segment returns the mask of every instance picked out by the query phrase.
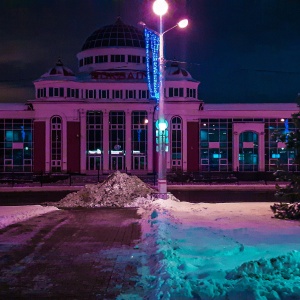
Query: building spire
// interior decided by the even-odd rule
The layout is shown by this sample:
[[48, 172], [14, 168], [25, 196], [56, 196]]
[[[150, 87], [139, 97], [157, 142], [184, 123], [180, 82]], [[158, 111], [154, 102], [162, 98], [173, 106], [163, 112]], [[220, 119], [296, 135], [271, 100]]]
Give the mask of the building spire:
[[56, 65], [57, 66], [63, 66], [63, 64], [61, 58], [59, 57], [57, 62]]

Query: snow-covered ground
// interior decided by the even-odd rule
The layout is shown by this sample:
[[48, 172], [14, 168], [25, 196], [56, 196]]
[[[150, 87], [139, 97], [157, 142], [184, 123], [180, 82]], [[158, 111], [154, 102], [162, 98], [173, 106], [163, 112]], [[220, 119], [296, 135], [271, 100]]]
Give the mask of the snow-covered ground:
[[300, 222], [275, 219], [270, 208], [270, 203], [202, 203], [194, 204], [183, 202], [157, 200], [152, 204], [153, 208], [151, 211], [140, 209], [143, 219], [142, 225], [144, 238], [140, 246], [149, 254], [148, 266], [152, 263], [152, 267], [141, 270], [144, 288], [149, 291], [150, 299], [222, 299], [226, 300], [267, 299], [300, 299], [300, 251]]
[[24, 221], [29, 219], [30, 218], [44, 214], [52, 211], [57, 210], [57, 208], [53, 206], [46, 207], [39, 205], [26, 205], [24, 206], [0, 206], [0, 229], [8, 226], [12, 224]]
[[[269, 203], [220, 203], [216, 204], [206, 203], [193, 204], [171, 200], [157, 200], [153, 202], [148, 199], [146, 205], [140, 205], [139, 212], [142, 216], [141, 222], [143, 235], [140, 243], [136, 248], [145, 253], [143, 267], [138, 270], [142, 278], [138, 284], [143, 286], [148, 299], [222, 299], [226, 300], [267, 299], [300, 299], [300, 222], [274, 219]], [[24, 220], [30, 217], [48, 212], [57, 208], [35, 205], [17, 207], [0, 207], [0, 228]], [[120, 295], [118, 299], [142, 299], [140, 295], [135, 295], [134, 290], [129, 294]]]

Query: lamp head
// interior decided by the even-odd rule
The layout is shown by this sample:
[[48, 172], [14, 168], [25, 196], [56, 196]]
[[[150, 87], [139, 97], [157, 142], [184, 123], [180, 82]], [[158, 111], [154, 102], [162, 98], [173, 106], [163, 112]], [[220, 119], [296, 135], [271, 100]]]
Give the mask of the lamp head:
[[156, 15], [161, 16], [165, 15], [167, 13], [168, 9], [168, 3], [164, 0], [156, 0], [153, 4], [153, 11]]
[[180, 28], [184, 28], [188, 26], [188, 19], [184, 19], [179, 22], [177, 24]]
[[167, 127], [167, 124], [163, 122], [160, 122], [159, 124], [159, 128], [161, 131], [165, 131]]

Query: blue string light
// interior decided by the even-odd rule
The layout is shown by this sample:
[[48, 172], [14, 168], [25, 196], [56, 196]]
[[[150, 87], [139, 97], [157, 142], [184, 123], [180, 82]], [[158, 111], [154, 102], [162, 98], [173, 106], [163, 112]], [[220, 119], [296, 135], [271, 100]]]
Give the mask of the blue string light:
[[[148, 87], [150, 94], [150, 98], [155, 99], [156, 99], [157, 103], [159, 102], [159, 60], [158, 62], [159, 54], [159, 48], [160, 40], [158, 35], [154, 32], [146, 28], [144, 30], [146, 49], [146, 57], [147, 79]], [[152, 69], [151, 71], [150, 64], [150, 51], [152, 54]]]

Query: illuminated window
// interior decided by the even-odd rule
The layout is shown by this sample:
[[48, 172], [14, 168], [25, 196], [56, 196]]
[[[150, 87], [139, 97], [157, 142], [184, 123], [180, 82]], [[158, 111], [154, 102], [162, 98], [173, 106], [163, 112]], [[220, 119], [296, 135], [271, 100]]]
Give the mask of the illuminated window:
[[125, 111], [110, 111], [109, 116], [109, 142], [110, 164], [110, 170], [121, 170], [125, 169], [124, 161], [125, 149], [125, 131], [126, 127], [125, 116]]
[[265, 167], [266, 171], [270, 171], [274, 172], [279, 167], [285, 170], [290, 171], [298, 171], [298, 166], [294, 162], [294, 157], [295, 153], [293, 149], [287, 151], [286, 147], [281, 147], [284, 145], [284, 141], [279, 142], [277, 137], [287, 135], [289, 132], [294, 130], [294, 124], [291, 119], [276, 118], [276, 119], [264, 119], [265, 127], [265, 151], [267, 155], [265, 157]]
[[200, 128], [199, 139], [200, 143], [199, 147], [200, 151], [200, 171], [232, 171], [232, 147], [231, 124], [231, 120], [225, 119], [201, 119], [200, 122]]
[[180, 170], [182, 167], [182, 121], [180, 117], [173, 117], [171, 120], [171, 150], [172, 164], [172, 168]]
[[147, 169], [147, 127], [148, 129], [147, 123], [148, 117], [146, 111], [133, 111], [131, 117], [132, 121], [131, 136], [132, 158], [132, 169], [137, 170], [143, 170]]
[[100, 170], [102, 166], [103, 146], [103, 115], [102, 111], [88, 111], [86, 115], [86, 129], [87, 127], [86, 133], [87, 139], [86, 137], [87, 161], [87, 170], [93, 171]]
[[61, 117], [57, 116], [55, 116], [51, 118], [51, 171], [54, 172], [60, 172], [62, 167], [62, 121]]
[[32, 172], [33, 146], [33, 120], [29, 119], [1, 119], [0, 122], [0, 172]]

